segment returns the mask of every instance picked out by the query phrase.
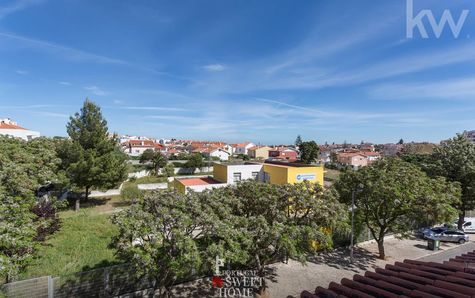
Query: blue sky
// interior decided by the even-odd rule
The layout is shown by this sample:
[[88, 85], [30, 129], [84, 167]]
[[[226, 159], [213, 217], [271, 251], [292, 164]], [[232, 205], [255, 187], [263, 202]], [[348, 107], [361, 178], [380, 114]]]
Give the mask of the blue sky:
[[471, 0], [414, 0], [414, 16], [422, 9], [430, 9], [438, 22], [444, 9], [449, 9], [456, 22], [464, 9], [470, 10], [457, 39], [447, 27], [437, 39], [426, 17], [423, 22], [430, 38], [424, 39], [416, 28], [413, 38], [406, 38], [406, 0], [390, 0], [237, 1], [218, 0], [214, 1], [24, 0], [0, 0], [0, 118], [10, 117], [24, 126], [47, 135], [66, 135], [65, 126], [70, 115], [78, 111], [86, 96], [101, 106], [112, 130], [119, 133], [171, 138], [221, 140], [232, 142], [249, 140], [258, 143], [292, 143], [297, 135], [320, 142], [395, 142], [402, 138], [407, 141], [439, 141], [464, 130], [475, 129], [475, 2]]

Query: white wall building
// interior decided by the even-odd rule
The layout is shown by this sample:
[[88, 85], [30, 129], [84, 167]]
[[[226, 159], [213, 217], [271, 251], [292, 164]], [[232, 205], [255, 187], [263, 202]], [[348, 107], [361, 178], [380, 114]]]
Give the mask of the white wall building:
[[29, 130], [22, 127], [18, 126], [18, 124], [10, 119], [6, 118], [8, 119], [0, 119], [0, 135], [4, 135], [11, 136], [16, 138], [20, 138], [24, 140], [32, 140], [32, 139], [40, 137], [40, 133], [38, 132]]
[[249, 149], [255, 146], [255, 144], [251, 143], [242, 143], [240, 144], [235, 144], [231, 145], [233, 148], [233, 154], [237, 154], [236, 155], [240, 154], [247, 155]]
[[213, 150], [208, 154], [212, 157], [216, 157], [220, 159], [222, 161], [228, 161], [230, 156], [230, 153], [224, 150], [220, 149], [217, 149]]
[[263, 180], [263, 164], [246, 163], [242, 164], [227, 164], [215, 163], [213, 171], [215, 179], [221, 182], [229, 184], [234, 184], [241, 181], [250, 180], [248, 179], [257, 180]]

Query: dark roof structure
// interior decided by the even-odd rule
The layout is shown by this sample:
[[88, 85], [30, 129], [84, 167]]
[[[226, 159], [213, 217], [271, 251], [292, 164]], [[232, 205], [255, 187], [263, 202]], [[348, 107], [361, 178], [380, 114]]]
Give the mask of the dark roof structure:
[[378, 268], [373, 272], [368, 271], [363, 275], [354, 275], [352, 280], [343, 277], [340, 283], [332, 282], [327, 288], [317, 287], [314, 293], [306, 291], [302, 292], [300, 298], [334, 298], [354, 297], [358, 298], [385, 297], [389, 298], [404, 297], [437, 298], [437, 297], [450, 298], [466, 298], [475, 297], [475, 250], [451, 259], [443, 263], [417, 261], [413, 260], [405, 260], [402, 262], [397, 262], [393, 265], [387, 264], [384, 269]]

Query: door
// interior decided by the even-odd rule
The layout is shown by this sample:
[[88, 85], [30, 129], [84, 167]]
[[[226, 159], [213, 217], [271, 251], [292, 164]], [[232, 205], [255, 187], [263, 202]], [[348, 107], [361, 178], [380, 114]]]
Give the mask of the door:
[[454, 241], [453, 238], [453, 233], [450, 231], [446, 231], [442, 233], [441, 233], [439, 237], [437, 238], [442, 241], [447, 241], [451, 242]]

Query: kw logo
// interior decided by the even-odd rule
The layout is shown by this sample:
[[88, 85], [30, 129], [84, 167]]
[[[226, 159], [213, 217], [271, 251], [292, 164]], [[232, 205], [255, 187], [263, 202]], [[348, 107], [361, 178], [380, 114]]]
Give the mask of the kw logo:
[[450, 10], [445, 9], [438, 24], [433, 13], [430, 9], [426, 9], [422, 10], [414, 17], [414, 8], [413, 4], [414, 0], [406, 0], [406, 38], [413, 38], [416, 26], [422, 38], [426, 39], [430, 37], [429, 36], [426, 29], [423, 21], [426, 16], [427, 18], [436, 38], [440, 38], [443, 32], [445, 26], [447, 23], [452, 32], [453, 36], [457, 39], [463, 27], [470, 10], [465, 9], [462, 12], [456, 23]]

